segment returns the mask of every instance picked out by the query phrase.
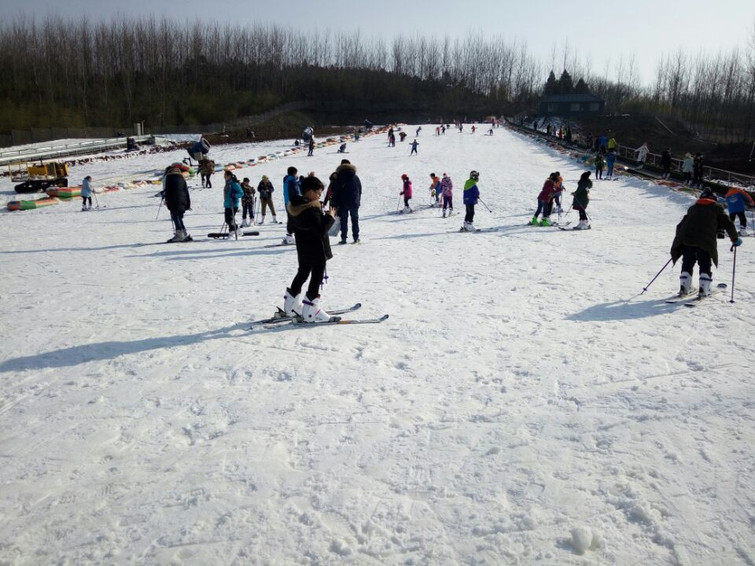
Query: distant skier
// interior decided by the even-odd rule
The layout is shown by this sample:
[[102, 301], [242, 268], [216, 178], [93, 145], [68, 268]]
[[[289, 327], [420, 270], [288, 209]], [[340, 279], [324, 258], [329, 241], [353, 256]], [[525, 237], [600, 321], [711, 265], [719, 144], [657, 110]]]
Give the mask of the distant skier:
[[[558, 177], [555, 172], [549, 175], [544, 184], [537, 198], [538, 205], [535, 213], [529, 224], [536, 226], [552, 226], [549, 219], [552, 209], [553, 199], [557, 191], [556, 184]], [[538, 217], [542, 212], [542, 220], [538, 222]]]
[[347, 145], [346, 143], [342, 143], [339, 147], [337, 154], [338, 153], [347, 153], [346, 150]]
[[410, 143], [411, 147], [410, 155], [415, 154], [417, 154], [417, 148], [419, 144], [415, 138], [411, 144]]
[[674, 264], [681, 257], [683, 258], [681, 270], [679, 295], [683, 296], [692, 293], [692, 279], [695, 263], [699, 263], [699, 297], [705, 297], [711, 294], [712, 272], [711, 261], [716, 267], [718, 263], [717, 246], [717, 231], [725, 230], [734, 246], [740, 246], [742, 242], [738, 235], [733, 222], [718, 203], [711, 189], [706, 188], [692, 207], [687, 212], [676, 228], [676, 234], [670, 252]]
[[91, 176], [86, 176], [82, 181], [81, 186], [82, 208], [81, 210], [84, 211], [91, 210], [92, 206], [92, 196], [93, 190], [91, 186]]
[[435, 173], [431, 173], [430, 176], [431, 180], [431, 184], [429, 188], [431, 197], [435, 199], [435, 205], [440, 205], [441, 192], [440, 185], [440, 178], [435, 175]]
[[404, 209], [401, 211], [404, 213], [409, 213], [413, 212], [409, 204], [412, 197], [412, 184], [407, 174], [402, 174], [401, 178], [402, 180], [402, 190], [400, 194], [404, 200]]
[[463, 194], [463, 202], [466, 208], [466, 212], [463, 226], [460, 231], [474, 232], [476, 229], [473, 224], [475, 212], [475, 206], [479, 199], [480, 194], [478, 186], [479, 174], [476, 170], [472, 170], [469, 175], [469, 179], [465, 182]]
[[308, 147], [308, 156], [313, 156], [313, 154], [315, 147], [315, 143], [314, 138], [312, 135], [309, 140]]
[[419, 137], [420, 133], [422, 129], [422, 127], [420, 126], [416, 129], [415, 136], [415, 137]]
[[200, 161], [198, 167], [200, 175], [201, 180], [201, 184], [203, 188], [212, 188], [211, 177], [215, 170], [215, 161], [208, 159], [204, 159]]
[[607, 155], [605, 159], [606, 165], [606, 179], [613, 179], [613, 175], [616, 158], [616, 154], [613, 150], [609, 150]]
[[446, 218], [446, 211], [448, 208], [448, 216], [451, 216], [453, 212], [453, 197], [452, 193], [453, 189], [453, 184], [451, 179], [444, 171], [440, 184], [443, 200], [443, 217]]
[[274, 187], [267, 176], [263, 175], [257, 189], [261, 204], [261, 217], [259, 223], [260, 225], [264, 224], [266, 209], [269, 208], [272, 216], [272, 220], [273, 224], [278, 224], [276, 216], [276, 212], [274, 207], [272, 194], [275, 190]]
[[699, 151], [695, 155], [693, 162], [693, 185], [699, 188], [703, 188], [703, 156]]
[[733, 221], [735, 217], [739, 216], [740, 228], [740, 235], [743, 236], [747, 235], [746, 229], [747, 223], [745, 212], [745, 208], [755, 206], [755, 203], [750, 195], [744, 189], [733, 187], [726, 193], [725, 198], [730, 219]]
[[692, 183], [691, 182], [694, 166], [694, 161], [691, 153], [687, 152], [683, 161], [682, 167], [683, 177], [683, 181], [684, 185]]
[[662, 153], [660, 161], [663, 171], [663, 175], [662, 173], [663, 178], [668, 179], [670, 176], [670, 172], [672, 163], [672, 159], [671, 155], [670, 148], [666, 148]]
[[[323, 213], [319, 198], [324, 188], [323, 184], [317, 177], [309, 176], [301, 180], [301, 195], [292, 192], [287, 210], [295, 235], [298, 264], [298, 271], [284, 295], [284, 310], [288, 316], [300, 316], [305, 323], [327, 322], [331, 317], [322, 307], [319, 291], [325, 275], [326, 262], [333, 257], [328, 236], [328, 232], [334, 221], [332, 208]], [[303, 298], [301, 295], [302, 289], [308, 278], [309, 284]]]
[[605, 164], [605, 158], [604, 160], [603, 152], [599, 151], [596, 156], [594, 161], [596, 173], [596, 179], [602, 179], [602, 176]]
[[589, 229], [590, 227], [589, 220], [586, 214], [586, 209], [589, 202], [589, 192], [592, 187], [592, 182], [589, 178], [592, 172], [588, 171], [585, 171], [580, 177], [576, 191], [572, 194], [574, 198], [573, 199], [572, 208], [578, 211], [580, 220], [575, 229]]
[[637, 159], [640, 167], [644, 166], [646, 162], [647, 156], [649, 152], [649, 148], [646, 141], [636, 150]]

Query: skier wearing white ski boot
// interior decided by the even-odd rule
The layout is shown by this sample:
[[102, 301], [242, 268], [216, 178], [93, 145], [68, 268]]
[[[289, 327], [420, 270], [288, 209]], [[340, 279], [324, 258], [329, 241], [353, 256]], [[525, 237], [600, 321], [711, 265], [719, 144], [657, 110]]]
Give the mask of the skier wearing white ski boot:
[[463, 226], [460, 231], [472, 232], [477, 231], [473, 224], [475, 212], [475, 206], [479, 199], [480, 193], [477, 184], [479, 180], [479, 172], [474, 170], [470, 172], [469, 178], [465, 183], [463, 193], [463, 202], [466, 208], [466, 213]]
[[578, 211], [580, 219], [578, 225], [574, 228], [581, 230], [590, 228], [589, 220], [586, 214], [586, 209], [589, 202], [589, 192], [592, 187], [592, 182], [590, 179], [591, 171], [585, 171], [580, 177], [576, 191], [572, 194], [574, 198], [573, 199], [572, 208]]
[[446, 212], [447, 208], [449, 218], [453, 213], [453, 184], [451, 178], [444, 172], [442, 175], [442, 179], [440, 183], [440, 191], [442, 192], [443, 202], [443, 219], [447, 216]]
[[[321, 307], [319, 290], [325, 275], [326, 263], [332, 256], [328, 232], [334, 221], [333, 208], [323, 213], [320, 198], [324, 188], [323, 184], [317, 177], [309, 176], [301, 181], [301, 196], [292, 192], [287, 210], [291, 225], [294, 231], [298, 263], [298, 271], [291, 284], [286, 290], [284, 297], [284, 310], [287, 316], [300, 316], [305, 323], [327, 322], [331, 316]], [[303, 286], [309, 277], [309, 283], [305, 296], [301, 295]]]
[[740, 246], [742, 242], [738, 235], [733, 222], [718, 203], [716, 197], [710, 189], [705, 189], [693, 206], [688, 209], [687, 213], [676, 227], [676, 234], [670, 252], [674, 264], [682, 256], [679, 297], [693, 293], [692, 278], [695, 263], [699, 263], [699, 298], [711, 295], [712, 275], [711, 262], [718, 266], [717, 243], [717, 231], [725, 230], [734, 246]]
[[163, 181], [163, 193], [166, 206], [171, 214], [171, 219], [175, 230], [174, 235], [168, 242], [179, 242], [190, 241], [193, 239], [187, 233], [183, 220], [183, 216], [187, 210], [191, 210], [191, 202], [187, 184], [180, 167], [169, 167]]

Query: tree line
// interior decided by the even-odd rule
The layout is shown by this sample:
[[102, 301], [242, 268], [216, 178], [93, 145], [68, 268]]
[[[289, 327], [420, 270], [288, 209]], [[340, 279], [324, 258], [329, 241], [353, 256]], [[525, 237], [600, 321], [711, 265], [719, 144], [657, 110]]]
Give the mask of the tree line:
[[[140, 120], [150, 127], [227, 121], [264, 111], [288, 101], [336, 101], [345, 107], [415, 109], [451, 118], [473, 112], [503, 114], [532, 111], [551, 81], [544, 81], [548, 68], [529, 53], [524, 43], [473, 36], [461, 39], [398, 36], [390, 40], [362, 35], [360, 31], [299, 30], [275, 25], [258, 24], [245, 26], [212, 22], [179, 23], [163, 18], [120, 18], [98, 23], [52, 16], [41, 21], [23, 16], [0, 24], [0, 131], [53, 125], [73, 127], [96, 126], [127, 127]], [[747, 51], [693, 59], [682, 52], [662, 58], [652, 86], [639, 86], [634, 64], [621, 62], [600, 74], [564, 54], [563, 69], [580, 78], [577, 86], [605, 99], [608, 112], [641, 111], [677, 115], [704, 133], [725, 129], [743, 138], [751, 136], [754, 123], [755, 44]]]

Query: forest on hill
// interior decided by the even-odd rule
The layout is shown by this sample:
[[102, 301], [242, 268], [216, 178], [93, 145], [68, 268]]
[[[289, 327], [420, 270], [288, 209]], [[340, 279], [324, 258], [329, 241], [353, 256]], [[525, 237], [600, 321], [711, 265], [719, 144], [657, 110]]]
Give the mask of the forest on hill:
[[[23, 17], [0, 23], [0, 133], [26, 128], [107, 126], [116, 129], [130, 128], [135, 122], [144, 122], [146, 129], [223, 122], [258, 114], [289, 102], [311, 103], [323, 115], [351, 118], [387, 115], [435, 120], [535, 113], [537, 102], [545, 91], [550, 70], [529, 53], [525, 44], [499, 38], [488, 40], [475, 35], [463, 40], [400, 36], [389, 41], [365, 35], [359, 31], [337, 32], [295, 29], [271, 25], [240, 26], [208, 22], [182, 23], [151, 17], [132, 19], [121, 17], [108, 22], [75, 21], [52, 15], [41, 21]], [[620, 61], [609, 76], [601, 76], [565, 52], [562, 65], [578, 83], [606, 100], [606, 114], [642, 112], [683, 121], [691, 132], [720, 141], [744, 141], [752, 138], [755, 125], [755, 44], [748, 49], [692, 58], [681, 51], [662, 58], [652, 85], [639, 85], [634, 60]]]

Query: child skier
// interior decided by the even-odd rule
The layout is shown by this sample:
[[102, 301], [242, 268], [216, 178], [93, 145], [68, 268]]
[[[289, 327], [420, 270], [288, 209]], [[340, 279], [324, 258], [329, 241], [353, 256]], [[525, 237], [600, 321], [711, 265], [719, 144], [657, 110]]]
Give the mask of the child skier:
[[244, 196], [244, 192], [239, 183], [235, 175], [230, 171], [226, 170], [224, 174], [225, 183], [224, 188], [224, 210], [225, 222], [228, 226], [229, 232], [236, 231], [238, 228], [235, 222], [235, 215], [238, 211], [240, 198]]
[[400, 195], [402, 195], [404, 199], [404, 206], [403, 213], [409, 213], [414, 212], [409, 205], [409, 201], [411, 200], [412, 196], [412, 184], [407, 174], [402, 174], [403, 187]]
[[[255, 190], [250, 184], [250, 179], [245, 177], [242, 182], [241, 185], [244, 195], [242, 198], [242, 227], [250, 226], [254, 224]], [[247, 213], [249, 216], [249, 221], [247, 221]]]
[[446, 218], [446, 211], [448, 207], [448, 216], [450, 217], [453, 212], [453, 197], [452, 199], [453, 184], [451, 179], [444, 171], [440, 184], [443, 200], [443, 217]]
[[745, 208], [755, 206], [755, 203], [750, 195], [742, 189], [733, 186], [726, 194], [725, 198], [730, 219], [733, 221], [735, 217], [739, 216], [740, 226], [740, 235], [743, 236], [747, 235], [746, 231], [747, 223], [745, 212]]
[[82, 207], [81, 211], [91, 210], [92, 206], [92, 194], [93, 190], [91, 186], [91, 176], [86, 176], [82, 181], [81, 187]]
[[589, 229], [590, 227], [589, 220], [586, 214], [586, 208], [589, 202], [589, 192], [592, 186], [592, 182], [589, 178], [592, 173], [589, 171], [585, 171], [581, 176], [577, 186], [577, 190], [572, 194], [574, 198], [572, 204], [572, 208], [578, 211], [580, 220], [575, 229]]
[[683, 258], [681, 270], [679, 297], [692, 293], [692, 275], [695, 263], [699, 263], [699, 298], [705, 297], [711, 294], [712, 276], [711, 262], [717, 266], [717, 230], [726, 230], [734, 246], [740, 246], [743, 241], [739, 237], [732, 221], [717, 202], [711, 190], [706, 188], [692, 207], [688, 209], [687, 213], [676, 227], [676, 234], [670, 252], [674, 263], [681, 257]]
[[476, 229], [473, 224], [475, 211], [475, 206], [479, 199], [480, 193], [477, 185], [479, 178], [479, 172], [474, 170], [470, 172], [470, 178], [465, 182], [463, 194], [463, 202], [466, 208], [465, 220], [463, 226], [460, 231], [474, 232]]
[[605, 164], [605, 160], [602, 152], [599, 151], [594, 160], [596, 171], [596, 179], [602, 179], [602, 175]]
[[435, 173], [431, 173], [430, 176], [431, 180], [431, 184], [429, 188], [430, 190], [431, 198], [435, 198], [435, 205], [440, 206], [440, 198], [441, 194], [440, 185], [440, 178], [435, 175]]
[[[327, 322], [331, 316], [321, 307], [319, 291], [324, 277], [327, 261], [333, 257], [330, 246], [328, 231], [334, 222], [332, 208], [323, 213], [319, 198], [324, 188], [323, 183], [316, 177], [310, 176], [303, 179], [301, 185], [301, 196], [293, 192], [287, 210], [295, 235], [298, 264], [298, 271], [291, 284], [286, 290], [284, 297], [284, 310], [288, 316], [300, 316], [303, 321], [308, 323]], [[302, 288], [309, 277], [309, 284], [303, 300], [301, 296]]]
[[555, 183], [556, 191], [553, 199], [557, 207], [557, 213], [560, 215], [563, 211], [561, 204], [561, 197], [565, 189], [563, 182], [563, 178], [559, 171], [554, 172], [556, 179]]
[[[538, 202], [537, 210], [529, 224], [531, 225], [548, 226], [552, 226], [549, 219], [552, 209], [552, 201], [556, 193], [556, 185], [557, 177], [556, 173], [551, 173], [545, 182], [537, 198]], [[538, 217], [542, 211], [542, 221], [538, 222]]]

